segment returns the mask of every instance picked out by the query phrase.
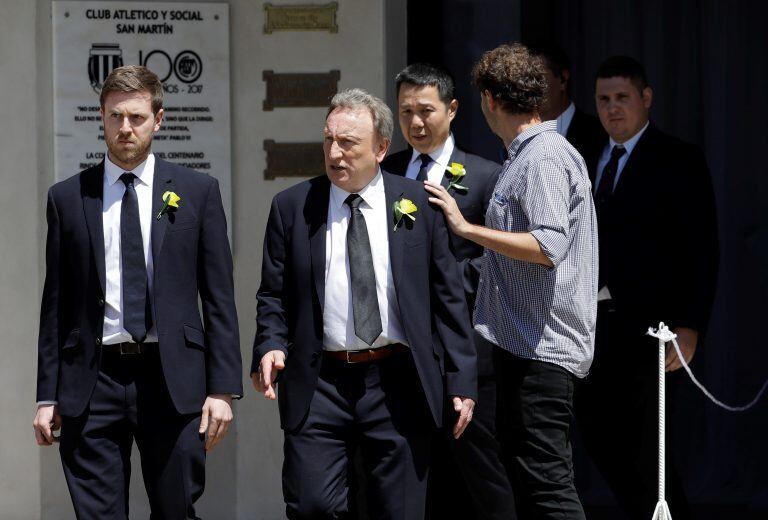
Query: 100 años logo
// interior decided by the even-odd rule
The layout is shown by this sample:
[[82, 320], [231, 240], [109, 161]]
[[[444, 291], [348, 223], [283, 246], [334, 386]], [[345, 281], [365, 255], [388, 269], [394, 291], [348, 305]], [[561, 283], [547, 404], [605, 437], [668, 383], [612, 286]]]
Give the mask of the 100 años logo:
[[202, 61], [196, 53], [190, 50], [184, 50], [179, 53], [172, 59], [170, 55], [162, 50], [153, 50], [146, 54], [139, 50], [139, 63], [154, 71], [164, 84], [170, 78], [171, 74], [175, 74], [179, 81], [188, 84], [195, 82], [202, 73]]
[[[202, 92], [203, 84], [193, 84], [200, 78], [203, 68], [202, 61], [198, 54], [191, 50], [183, 50], [173, 57], [163, 50], [153, 50], [149, 52], [139, 51], [138, 56], [138, 62], [156, 73], [160, 79], [167, 93], [177, 93], [182, 92], [194, 94]], [[91, 85], [95, 92], [99, 92], [106, 78], [113, 69], [123, 65], [123, 56], [119, 44], [110, 44], [94, 43], [90, 50], [88, 62], [88, 72]], [[167, 82], [173, 76], [184, 85]]]

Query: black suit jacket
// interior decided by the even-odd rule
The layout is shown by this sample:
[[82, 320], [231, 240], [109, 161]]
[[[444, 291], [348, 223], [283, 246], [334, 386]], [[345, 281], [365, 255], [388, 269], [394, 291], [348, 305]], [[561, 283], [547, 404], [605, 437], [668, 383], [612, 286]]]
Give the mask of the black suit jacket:
[[576, 108], [565, 138], [574, 146], [584, 159], [587, 166], [593, 161], [597, 161], [608, 138], [608, 137], [598, 118], [590, 115]]
[[[257, 371], [262, 356], [272, 350], [281, 350], [287, 354], [286, 366], [281, 375], [278, 396], [282, 428], [291, 430], [297, 427], [307, 412], [316, 384], [322, 360], [327, 216], [331, 182], [324, 175], [301, 183], [278, 194], [273, 199], [265, 236], [261, 284], [257, 294], [257, 327], [251, 373]], [[456, 262], [449, 248], [447, 228], [441, 211], [428, 203], [422, 184], [386, 173], [383, 177], [388, 209], [401, 198], [408, 198], [417, 205], [416, 221], [409, 225], [401, 224], [395, 232], [390, 225], [388, 235], [392, 275], [401, 313], [400, 317], [426, 398], [436, 424], [442, 423], [442, 404], [445, 393], [476, 398], [476, 359], [470, 333], [468, 314]]]
[[[466, 152], [455, 146], [450, 161], [464, 165], [467, 173], [461, 183], [470, 189], [466, 192], [451, 190], [459, 208], [467, 221], [473, 224], [485, 225], [485, 214], [502, 167], [496, 163]], [[481, 268], [484, 248], [475, 242], [463, 238], [450, 233], [451, 245], [461, 270], [466, 300], [471, 313], [474, 306]], [[479, 376], [493, 375], [492, 344], [476, 333], [474, 339], [478, 354], [478, 362]], [[382, 168], [397, 175], [405, 176], [412, 154], [411, 148], [390, 155], [383, 161]], [[446, 174], [441, 183], [446, 188], [449, 183], [451, 174]]]
[[[242, 370], [233, 286], [232, 261], [226, 230], [226, 222], [217, 181], [211, 177], [156, 158], [154, 174], [151, 243], [154, 265], [153, 308], [165, 381], [177, 411], [183, 414], [200, 412], [206, 394], [242, 394]], [[47, 211], [48, 229], [46, 253], [46, 276], [42, 300], [39, 341], [37, 401], [57, 400], [62, 415], [78, 417], [86, 408], [98, 376], [104, 315], [105, 281], [105, 258], [102, 217], [104, 162], [53, 186], [48, 193]], [[178, 210], [159, 219], [155, 218], [162, 206], [161, 196], [166, 191], [173, 191], [181, 197]], [[202, 304], [204, 321], [198, 311], [198, 295]]]
[[[705, 332], [715, 290], [719, 255], [715, 201], [706, 161], [700, 149], [662, 132], [651, 123], [638, 141], [621, 173], [612, 197], [598, 218], [599, 232], [600, 271], [602, 283], [608, 286], [617, 310], [630, 321], [628, 327], [641, 336], [648, 327], [664, 320], [670, 327], [681, 326], [696, 329], [701, 335]], [[588, 168], [594, 185], [598, 158]]]

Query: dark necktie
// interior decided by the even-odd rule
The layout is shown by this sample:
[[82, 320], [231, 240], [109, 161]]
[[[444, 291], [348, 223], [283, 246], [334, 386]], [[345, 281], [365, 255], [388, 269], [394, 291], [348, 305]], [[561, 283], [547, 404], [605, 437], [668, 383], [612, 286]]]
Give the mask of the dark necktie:
[[613, 192], [615, 182], [618, 169], [618, 164], [620, 159], [626, 152], [625, 148], [620, 145], [615, 145], [612, 150], [610, 158], [603, 170], [598, 187], [595, 193], [595, 203], [596, 209], [599, 213], [611, 196]]
[[135, 175], [131, 173], [125, 173], [119, 177], [126, 187], [122, 200], [120, 222], [121, 274], [123, 300], [122, 307], [124, 328], [132, 337], [135, 342], [142, 342], [145, 338], [151, 322], [147, 294], [147, 274], [141, 229], [138, 200], [134, 185]]
[[[611, 151], [610, 159], [604, 168], [594, 198], [595, 210], [599, 225], [605, 225], [604, 216], [604, 210], [612, 195], [618, 169], [619, 160], [626, 152], [625, 148], [620, 145], [615, 145]], [[599, 288], [605, 287], [607, 280], [607, 271], [603, 263], [604, 255], [600, 255], [599, 260]], [[605, 237], [604, 230], [602, 227], [599, 234], [600, 250], [603, 250], [602, 243]]]
[[376, 281], [370, 244], [365, 218], [359, 207], [363, 200], [358, 194], [350, 194], [344, 202], [350, 207], [350, 218], [347, 233], [347, 251], [349, 259], [350, 273], [350, 281], [355, 335], [367, 344], [371, 346], [382, 332], [382, 326], [377, 296]]
[[427, 154], [420, 154], [419, 159], [421, 160], [421, 164], [416, 180], [422, 182], [428, 179], [428, 172], [429, 166], [432, 161], [431, 157]]

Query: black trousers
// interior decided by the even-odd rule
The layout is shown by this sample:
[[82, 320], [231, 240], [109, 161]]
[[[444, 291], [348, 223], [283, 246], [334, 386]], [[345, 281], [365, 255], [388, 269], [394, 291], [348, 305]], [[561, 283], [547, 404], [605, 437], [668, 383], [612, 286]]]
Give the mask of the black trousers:
[[478, 380], [478, 401], [475, 407], [472, 421], [458, 440], [453, 438], [453, 426], [457, 417], [450, 401], [445, 412], [445, 427], [440, 429], [433, 444], [427, 498], [427, 519], [439, 520], [455, 518], [485, 520], [512, 520], [516, 519], [514, 495], [505, 469], [500, 458], [500, 447], [496, 437], [496, 378], [480, 376]]
[[366, 477], [366, 505], [370, 519], [423, 520], [431, 440], [435, 427], [410, 353], [406, 352], [380, 362], [351, 364], [323, 357], [317, 386], [306, 418], [295, 431], [286, 431], [284, 443], [283, 489], [287, 518], [309, 520], [353, 518], [349, 505], [349, 486], [347, 473], [351, 455], [359, 448]]
[[[578, 384], [576, 398], [577, 421], [585, 449], [607, 482], [620, 506], [632, 520], [646, 520], [651, 519], [658, 497], [658, 341], [645, 335], [641, 324], [632, 323], [607, 306], [601, 305], [598, 310], [595, 357], [589, 376]], [[666, 375], [666, 498], [674, 520], [688, 520], [691, 515], [679, 475], [674, 465], [671, 441], [674, 431], [674, 407], [676, 392], [682, 374], [682, 370]]]
[[196, 519], [193, 503], [203, 494], [205, 457], [203, 437], [198, 433], [200, 414], [181, 415], [176, 412], [165, 385], [158, 350], [139, 354], [122, 356], [118, 353], [104, 353], [96, 387], [86, 410], [80, 417], [63, 417], [61, 432], [60, 455], [76, 515], [79, 520], [125, 520], [128, 516], [128, 493], [131, 470], [131, 448], [135, 439], [140, 452], [142, 472], [151, 510], [151, 520]]
[[585, 520], [585, 515], [575, 488], [570, 435], [573, 418], [573, 398], [575, 377], [563, 368], [553, 364], [520, 358], [498, 347], [495, 352], [498, 391], [497, 418], [503, 461], [512, 480], [518, 515], [522, 519]]

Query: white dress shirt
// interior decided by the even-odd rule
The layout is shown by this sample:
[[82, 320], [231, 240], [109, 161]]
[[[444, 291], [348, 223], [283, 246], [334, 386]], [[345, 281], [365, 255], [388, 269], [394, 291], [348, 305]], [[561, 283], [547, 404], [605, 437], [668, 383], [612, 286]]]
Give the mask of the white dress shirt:
[[598, 162], [595, 181], [592, 191], [596, 193], [604, 169], [610, 159], [612, 149], [616, 145], [622, 145], [627, 152], [619, 158], [618, 165], [613, 187], [615, 189], [621, 174], [634, 148], [648, 126], [650, 122], [646, 122], [646, 124], [632, 137], [623, 143], [618, 143], [609, 137], [609, 143], [606, 145]]
[[[446, 169], [449, 165], [450, 159], [455, 147], [455, 142], [451, 133], [441, 147], [428, 155], [433, 159], [428, 168], [427, 179], [433, 183], [440, 184], [445, 176]], [[413, 148], [412, 158], [408, 165], [405, 177], [416, 180], [421, 166], [420, 152]]]
[[[595, 181], [592, 191], [596, 193], [604, 169], [610, 159], [611, 153], [614, 146], [619, 145], [623, 146], [627, 152], [618, 159], [617, 171], [612, 189], [615, 189], [621, 174], [634, 148], [648, 126], [648, 121], [635, 135], [623, 143], [618, 143], [609, 136], [609, 142], [605, 147], [598, 162]], [[611, 300], [612, 298], [609, 288], [605, 285], [600, 288], [598, 295], [598, 301]]]
[[[103, 193], [103, 232], [105, 251], [105, 259], [106, 287], [102, 344], [108, 345], [132, 341], [131, 335], [123, 328], [120, 225], [122, 198], [126, 188], [120, 177], [126, 171], [111, 162], [108, 155], [105, 159]], [[145, 261], [147, 268], [149, 294], [151, 299], [153, 292], [153, 260], [151, 248], [152, 198], [155, 158], [151, 153], [144, 162], [130, 172], [135, 175], [134, 185], [138, 200]], [[146, 342], [157, 342], [157, 333], [153, 318], [153, 324], [147, 335]]]
[[566, 110], [562, 113], [556, 118], [557, 132], [565, 138], [575, 113], [575, 104], [571, 102]]
[[407, 344], [400, 319], [400, 311], [395, 292], [391, 270], [388, 237], [391, 209], [387, 207], [383, 178], [380, 170], [372, 181], [358, 193], [363, 200], [359, 207], [365, 219], [369, 237], [376, 281], [377, 298], [381, 317], [382, 332], [371, 347], [355, 335], [350, 282], [349, 260], [346, 241], [350, 209], [343, 201], [351, 194], [332, 184], [330, 190], [326, 237], [325, 287], [323, 322], [324, 330], [324, 349], [333, 351], [375, 348], [394, 343]]

